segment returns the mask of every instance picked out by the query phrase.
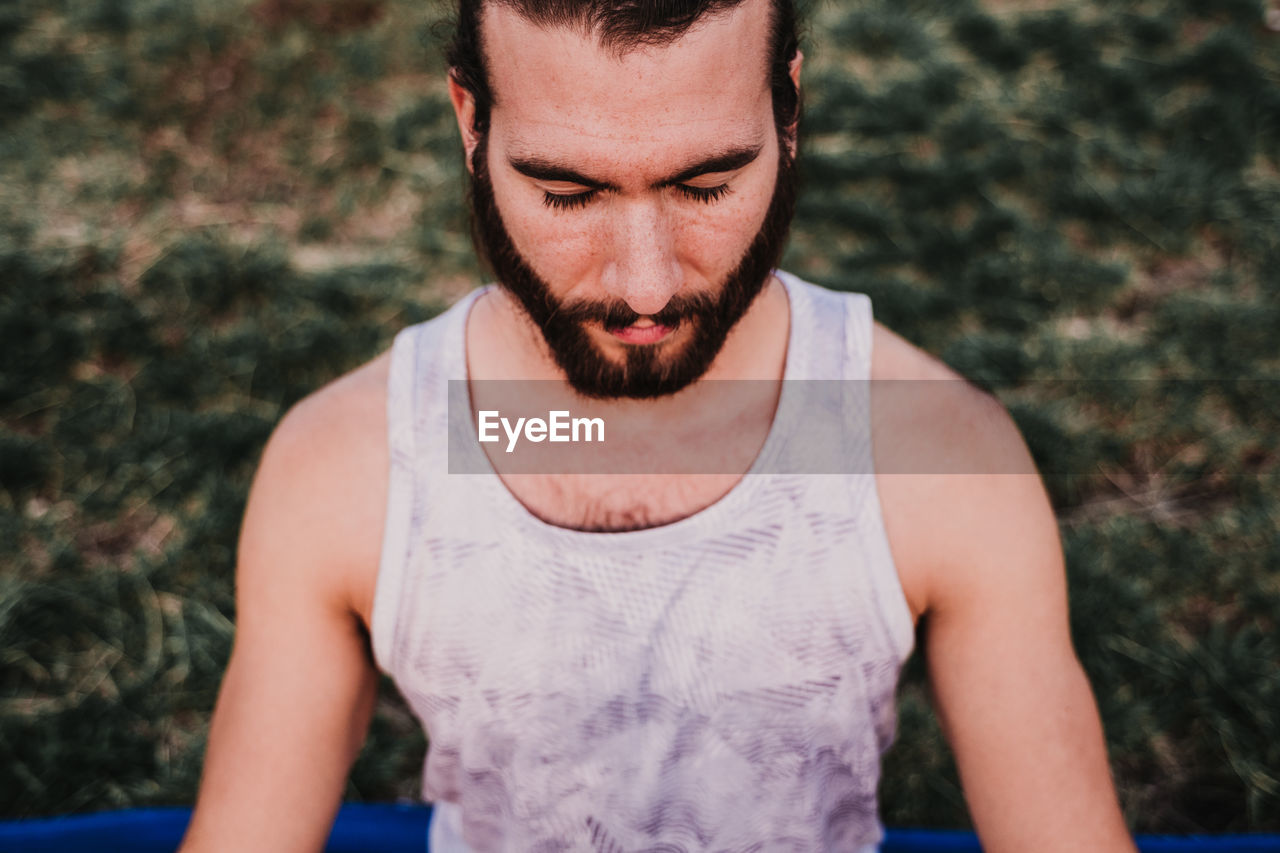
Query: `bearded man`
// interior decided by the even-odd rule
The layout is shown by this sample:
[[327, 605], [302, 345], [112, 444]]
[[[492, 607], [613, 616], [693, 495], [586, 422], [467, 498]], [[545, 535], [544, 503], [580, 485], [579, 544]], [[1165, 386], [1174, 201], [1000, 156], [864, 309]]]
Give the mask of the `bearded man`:
[[[391, 675], [430, 736], [423, 794], [434, 802], [431, 850], [867, 851], [882, 840], [876, 797], [880, 758], [893, 739], [895, 682], [920, 630], [940, 719], [953, 747], [978, 833], [986, 851], [1133, 851], [1115, 796], [1096, 708], [1069, 639], [1063, 557], [1052, 510], [1015, 427], [1000, 405], [873, 320], [866, 296], [827, 292], [776, 269], [793, 210], [801, 61], [791, 0], [461, 0], [448, 82], [470, 171], [476, 244], [497, 278], [437, 319], [402, 331], [391, 351], [300, 403], [269, 442], [248, 505], [238, 560], [238, 637], [214, 717], [201, 794], [184, 850], [320, 850], [372, 712], [378, 668]], [[483, 475], [453, 474], [449, 382], [464, 388], [467, 430], [491, 382], [548, 382], [619, 428], [629, 473], [502, 472], [500, 447], [462, 442]], [[825, 476], [785, 472], [774, 464], [807, 441], [784, 383], [805, 379], [865, 384], [867, 380], [938, 380], [938, 392], [837, 407], [853, 440], [848, 467]], [[719, 380], [770, 389], [724, 418], [723, 432], [689, 427], [691, 394]], [[749, 464], [700, 473], [669, 469], [656, 434], [694, 459], [729, 451]], [[969, 459], [964, 471], [904, 474], [888, 458]]]

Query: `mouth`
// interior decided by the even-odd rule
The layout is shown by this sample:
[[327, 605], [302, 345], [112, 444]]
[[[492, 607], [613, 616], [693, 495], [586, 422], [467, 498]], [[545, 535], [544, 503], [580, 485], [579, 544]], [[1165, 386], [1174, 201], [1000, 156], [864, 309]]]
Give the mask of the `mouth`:
[[629, 344], [644, 345], [654, 344], [663, 340], [674, 331], [676, 327], [656, 324], [646, 319], [625, 327], [610, 327], [606, 330], [621, 342]]

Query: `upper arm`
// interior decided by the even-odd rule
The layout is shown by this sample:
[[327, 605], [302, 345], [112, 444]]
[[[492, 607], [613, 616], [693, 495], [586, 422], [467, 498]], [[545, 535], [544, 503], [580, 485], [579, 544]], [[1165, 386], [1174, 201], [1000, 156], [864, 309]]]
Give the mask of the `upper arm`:
[[879, 478], [896, 562], [915, 592], [914, 609], [923, 610], [923, 647], [939, 719], [955, 754], [967, 802], [985, 850], [995, 852], [1029, 850], [1134, 850], [1116, 800], [1096, 705], [1071, 643], [1064, 562], [1055, 517], [1039, 476], [1014, 423], [997, 400], [959, 381], [948, 381], [927, 392], [911, 391], [914, 412], [897, 414], [896, 452], [905, 454], [914, 443], [939, 467]]
[[299, 405], [286, 416], [268, 443], [250, 494], [238, 551], [236, 583], [236, 639], [212, 723], [199, 798], [185, 849], [290, 851], [321, 849], [340, 800], [347, 772], [363, 740], [374, 701], [377, 681], [360, 615], [377, 562], [386, 484], [385, 417], [376, 402], [376, 383], [347, 378]]

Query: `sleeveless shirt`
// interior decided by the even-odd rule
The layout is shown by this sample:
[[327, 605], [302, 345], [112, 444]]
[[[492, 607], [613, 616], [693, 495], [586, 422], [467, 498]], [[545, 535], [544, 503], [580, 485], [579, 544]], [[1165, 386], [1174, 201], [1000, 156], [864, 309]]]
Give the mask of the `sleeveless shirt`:
[[[896, 682], [915, 639], [911, 617], [889, 549], [873, 474], [769, 474], [766, 461], [802, 438], [796, 434], [786, 385], [755, 466], [714, 504], [670, 525], [618, 533], [585, 532], [549, 525], [520, 504], [496, 475], [448, 473], [448, 379], [466, 379], [465, 325], [478, 290], [432, 321], [404, 329], [393, 342], [387, 399], [391, 464], [387, 517], [371, 622], [374, 660], [394, 681], [429, 736], [422, 795], [435, 803], [430, 833], [431, 851], [458, 851], [874, 851], [883, 834], [876, 801], [881, 759], [894, 737]], [[868, 296], [831, 292], [779, 271], [792, 311], [784, 379], [869, 380], [873, 320]], [[866, 408], [852, 413], [862, 463], [851, 470], [873, 471]]]

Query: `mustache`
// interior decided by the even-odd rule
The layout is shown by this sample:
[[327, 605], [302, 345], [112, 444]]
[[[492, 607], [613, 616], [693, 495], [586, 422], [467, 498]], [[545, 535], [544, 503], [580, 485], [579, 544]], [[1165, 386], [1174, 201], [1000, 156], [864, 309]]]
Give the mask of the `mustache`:
[[596, 322], [607, 328], [618, 328], [631, 326], [643, 318], [647, 318], [657, 325], [674, 328], [697, 317], [716, 310], [715, 298], [707, 294], [695, 293], [675, 295], [662, 310], [654, 314], [644, 315], [637, 313], [624, 301], [619, 299], [602, 301], [580, 301], [563, 305], [557, 313], [559, 320], [576, 323]]

